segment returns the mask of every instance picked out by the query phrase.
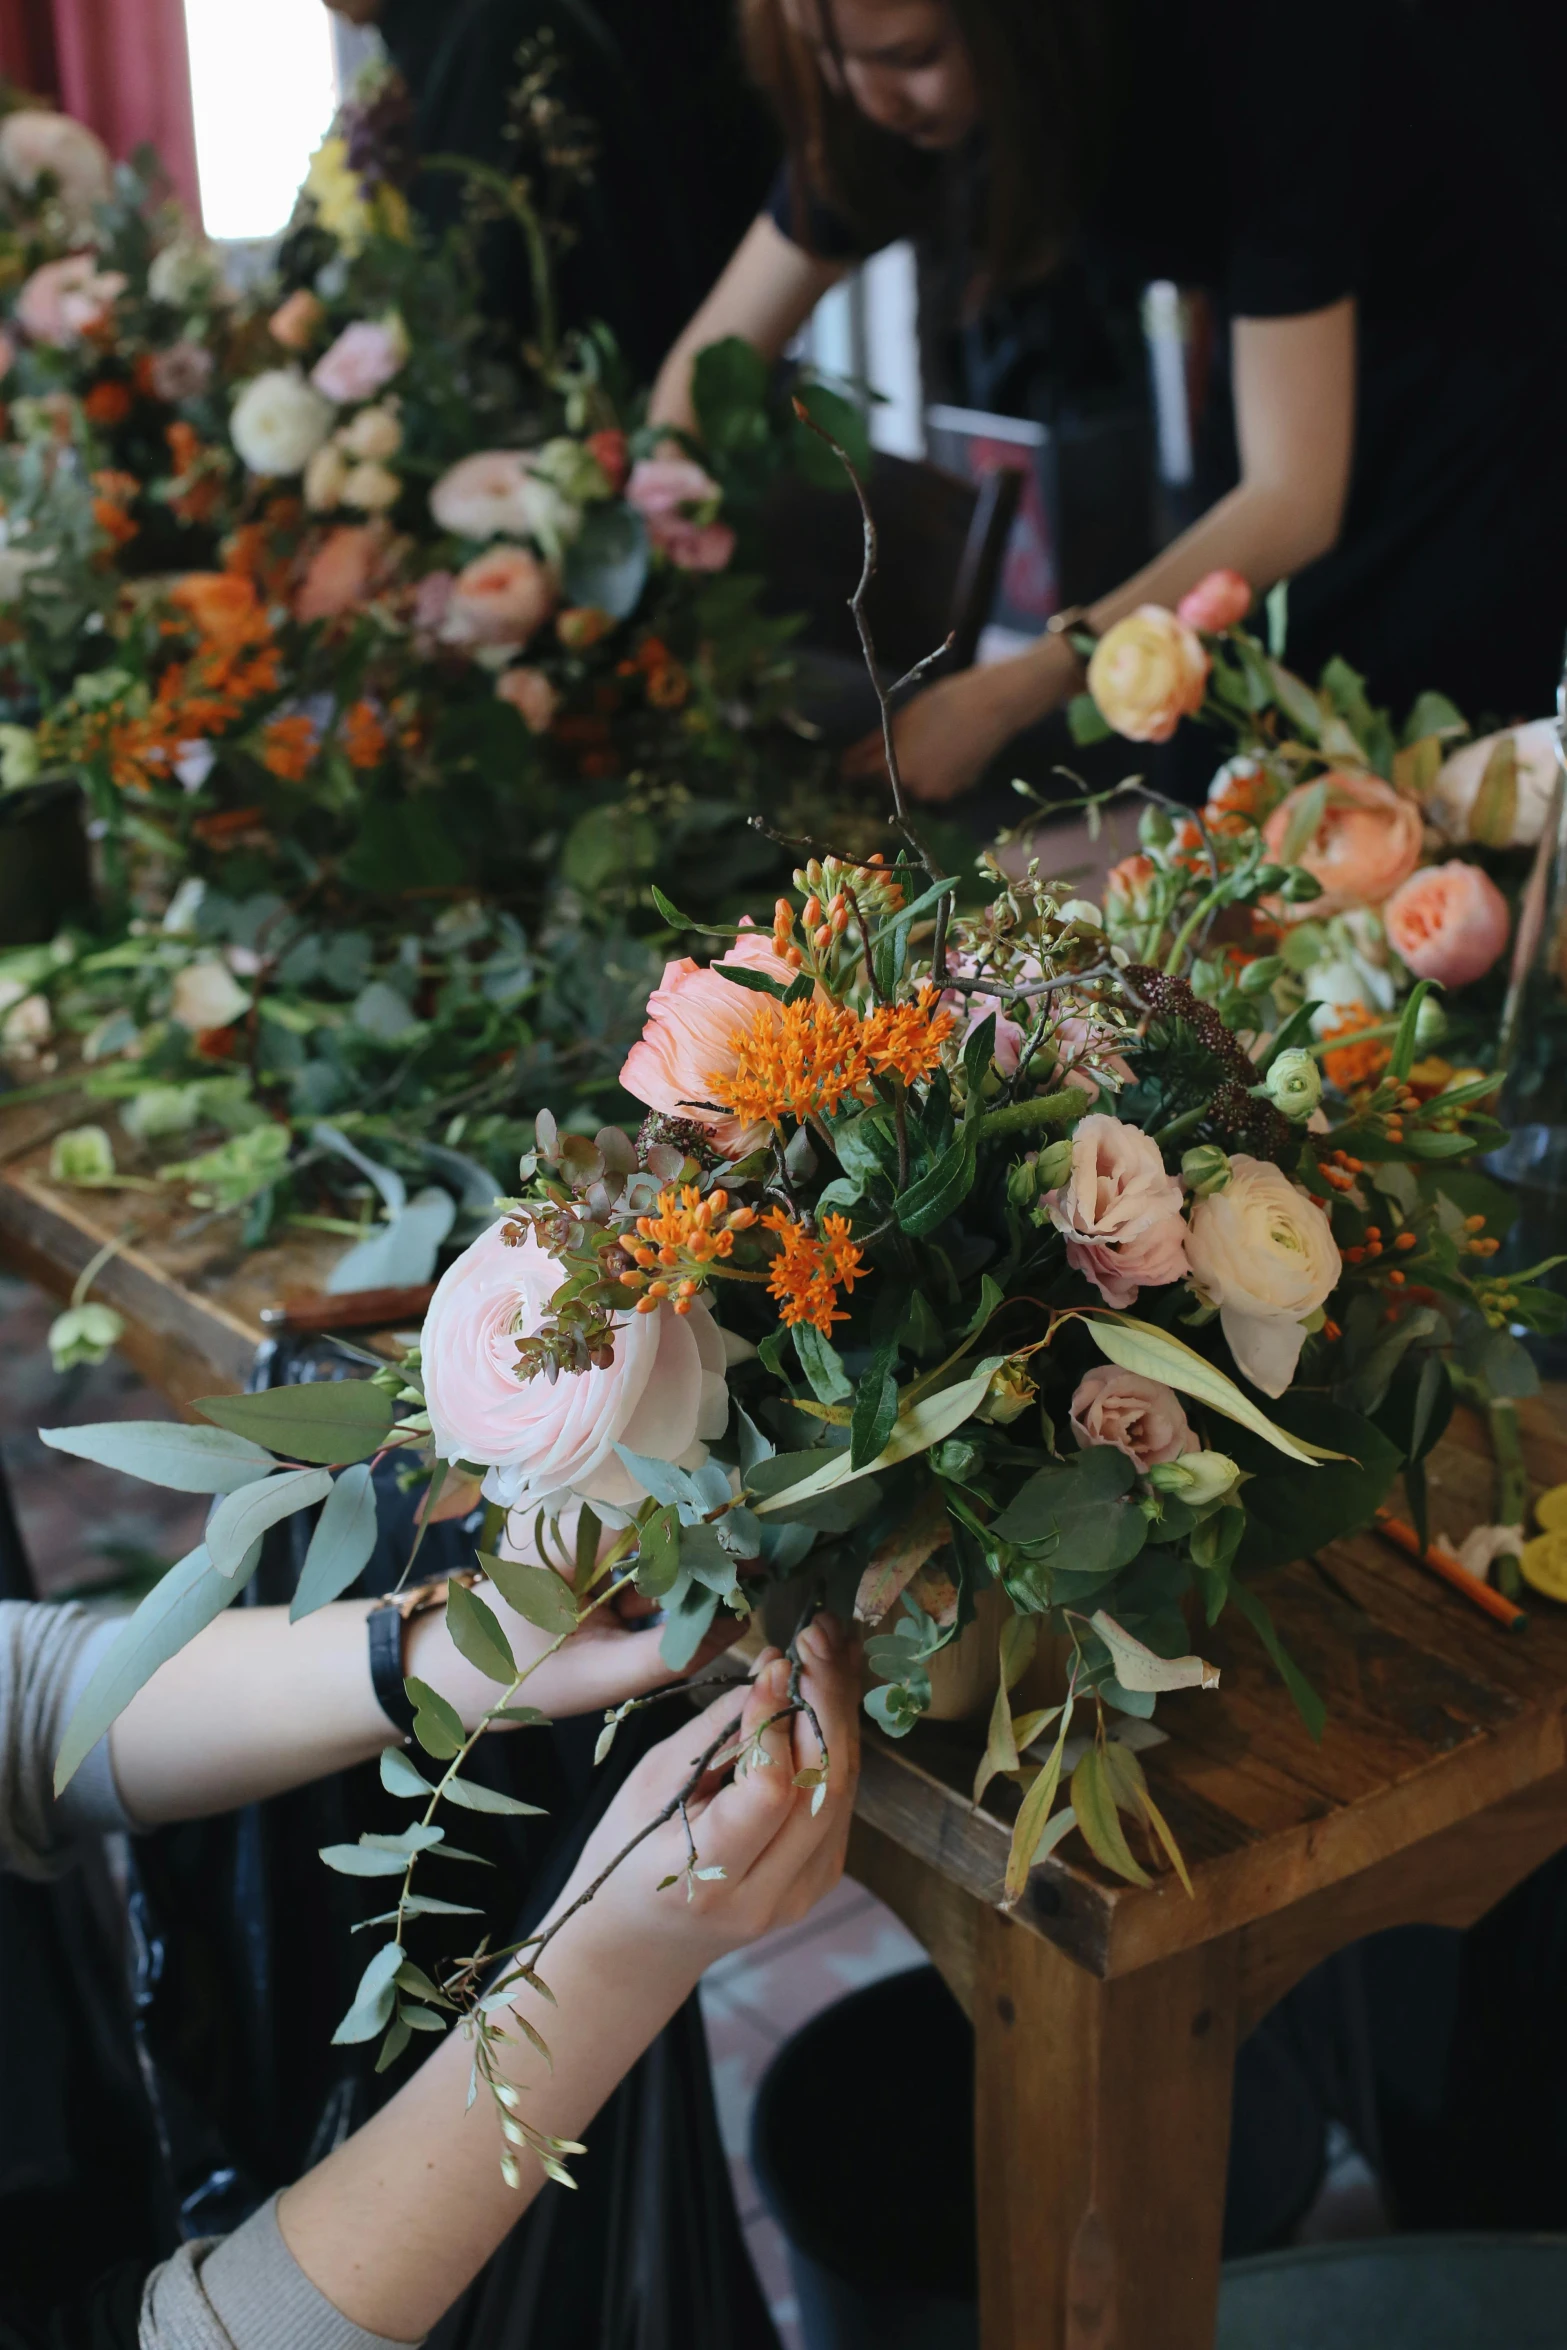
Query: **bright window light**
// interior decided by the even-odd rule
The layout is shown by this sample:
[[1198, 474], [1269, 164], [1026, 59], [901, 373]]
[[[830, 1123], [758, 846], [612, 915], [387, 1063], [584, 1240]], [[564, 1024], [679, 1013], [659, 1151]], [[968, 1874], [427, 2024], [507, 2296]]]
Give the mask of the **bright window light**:
[[265, 9], [236, 7], [235, 0], [185, 0], [198, 169], [204, 224], [209, 237], [225, 240], [260, 240], [276, 235], [286, 224], [309, 157], [329, 124], [336, 101], [330, 16], [322, 0], [268, 0]]

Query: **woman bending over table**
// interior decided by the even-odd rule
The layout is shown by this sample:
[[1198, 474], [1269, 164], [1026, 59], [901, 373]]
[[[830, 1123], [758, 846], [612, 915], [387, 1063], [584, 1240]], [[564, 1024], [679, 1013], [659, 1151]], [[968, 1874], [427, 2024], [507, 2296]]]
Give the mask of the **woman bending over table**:
[[[1341, 652], [1401, 714], [1427, 686], [1447, 692], [1472, 720], [1530, 715], [1549, 706], [1567, 615], [1567, 441], [1558, 424], [1567, 325], [1560, 293], [1567, 207], [1555, 183], [1549, 99], [1567, 65], [1563, 14], [1508, 0], [1480, 12], [1449, 0], [814, 0], [740, 0], [754, 70], [783, 122], [789, 158], [771, 199], [664, 363], [652, 401], [652, 420], [689, 430], [691, 360], [705, 344], [734, 333], [776, 358], [825, 292], [861, 258], [900, 235], [958, 248], [971, 319], [992, 293], [1046, 280], [1067, 259], [1126, 292], [1158, 278], [1210, 290], [1224, 326], [1234, 429], [1227, 490], [1151, 563], [1096, 601], [1084, 617], [1098, 631], [1145, 601], [1171, 606], [1207, 572], [1230, 567], [1260, 589], [1289, 578], [1289, 659], [1308, 675]], [[1063, 635], [1051, 633], [1018, 657], [938, 681], [904, 707], [897, 728], [904, 778], [926, 800], [964, 792], [1011, 737], [1080, 690], [1082, 669]]]

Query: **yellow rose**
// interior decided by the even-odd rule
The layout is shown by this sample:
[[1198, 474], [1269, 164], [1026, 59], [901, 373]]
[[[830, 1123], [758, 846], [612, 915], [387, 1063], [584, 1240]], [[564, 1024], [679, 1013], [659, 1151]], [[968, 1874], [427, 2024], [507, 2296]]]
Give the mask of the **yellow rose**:
[[1103, 718], [1116, 732], [1133, 741], [1163, 742], [1172, 736], [1182, 717], [1195, 714], [1203, 701], [1211, 661], [1197, 634], [1167, 609], [1146, 604], [1110, 628], [1096, 645], [1088, 669], [1088, 689]]

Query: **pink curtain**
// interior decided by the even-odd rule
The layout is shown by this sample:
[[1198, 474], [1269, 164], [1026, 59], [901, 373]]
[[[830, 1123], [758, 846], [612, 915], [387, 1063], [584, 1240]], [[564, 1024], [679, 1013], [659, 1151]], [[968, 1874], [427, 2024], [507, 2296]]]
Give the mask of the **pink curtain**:
[[146, 142], [155, 146], [176, 192], [196, 218], [200, 219], [188, 57], [182, 0], [0, 0], [0, 70], [25, 86], [56, 97], [61, 107], [93, 128], [119, 159]]

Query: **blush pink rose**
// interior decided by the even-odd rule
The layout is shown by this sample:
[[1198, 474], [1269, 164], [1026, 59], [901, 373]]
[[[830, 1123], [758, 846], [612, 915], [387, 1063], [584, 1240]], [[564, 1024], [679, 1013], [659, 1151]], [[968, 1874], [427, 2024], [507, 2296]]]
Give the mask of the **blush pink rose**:
[[299, 288], [287, 296], [271, 315], [269, 326], [273, 339], [289, 351], [302, 352], [313, 338], [324, 312], [324, 305], [309, 288]]
[[480, 540], [495, 536], [526, 537], [531, 531], [534, 514], [533, 485], [525, 453], [515, 450], [478, 451], [454, 464], [435, 484], [428, 499], [432, 515], [440, 528], [457, 536]]
[[712, 1075], [735, 1065], [737, 1037], [765, 1005], [777, 1011], [776, 1000], [738, 986], [720, 976], [723, 965], [742, 964], [789, 985], [799, 974], [773, 951], [770, 932], [747, 931], [714, 966], [704, 968], [688, 957], [666, 964], [662, 980], [649, 999], [647, 1024], [619, 1074], [623, 1088], [654, 1111], [701, 1127], [726, 1156], [738, 1158], [761, 1143], [768, 1129], [762, 1124], [748, 1125], [725, 1111], [700, 1106], [709, 1100]]
[[1254, 598], [1250, 581], [1233, 569], [1219, 568], [1209, 573], [1181, 598], [1176, 608], [1176, 617], [1193, 630], [1215, 633], [1237, 625], [1246, 618]]
[[33, 341], [62, 349], [103, 325], [128, 281], [122, 272], [99, 270], [95, 254], [79, 252], [40, 266], [25, 282], [15, 305], [18, 322]]
[[365, 605], [384, 575], [388, 544], [385, 530], [373, 524], [340, 526], [332, 529], [312, 557], [294, 600], [294, 617], [304, 623], [336, 618]]
[[617, 1318], [613, 1362], [604, 1369], [524, 1381], [517, 1376], [516, 1339], [539, 1330], [566, 1271], [529, 1233], [521, 1244], [509, 1245], [502, 1236], [509, 1218], [501, 1218], [473, 1243], [442, 1277], [428, 1307], [421, 1337], [423, 1376], [436, 1454], [486, 1467], [485, 1494], [508, 1509], [562, 1509], [572, 1500], [590, 1500], [600, 1512], [635, 1510], [645, 1491], [622, 1463], [615, 1446], [690, 1468], [702, 1465], [706, 1444], [722, 1434], [728, 1416], [724, 1344], [704, 1300], [683, 1317], [666, 1310]]
[[531, 733], [541, 735], [547, 732], [553, 720], [558, 704], [556, 689], [544, 671], [533, 666], [521, 665], [507, 669], [496, 682], [496, 695], [515, 709]]
[[1071, 1401], [1070, 1422], [1075, 1441], [1081, 1448], [1108, 1445], [1126, 1454], [1141, 1472], [1200, 1448], [1176, 1393], [1165, 1384], [1108, 1363], [1089, 1370], [1080, 1381]]
[[1359, 906], [1380, 904], [1407, 879], [1420, 859], [1423, 817], [1417, 804], [1377, 777], [1332, 773], [1291, 791], [1265, 823], [1264, 838], [1269, 854], [1282, 863], [1282, 847], [1305, 794], [1327, 785], [1325, 812], [1296, 860], [1321, 883], [1323, 895], [1289, 911], [1293, 917], [1319, 919]]
[[327, 398], [340, 405], [369, 400], [398, 373], [407, 358], [407, 338], [397, 321], [355, 321], [343, 329], [312, 369], [310, 381]]
[[470, 562], [456, 575], [440, 633], [444, 642], [461, 646], [523, 646], [550, 615], [556, 600], [551, 576], [539, 560], [525, 549], [500, 544]]
[[721, 495], [720, 487], [697, 463], [685, 458], [651, 458], [637, 461], [624, 488], [626, 500], [643, 517], [651, 544], [678, 568], [703, 572], [723, 570], [732, 558], [736, 539], [732, 528], [714, 518]]
[[1143, 605], [1111, 627], [1094, 647], [1087, 673], [1088, 690], [1106, 723], [1127, 740], [1161, 742], [1173, 736], [1182, 718], [1194, 714], [1202, 707], [1211, 660], [1195, 631], [1173, 613], [1157, 605]]
[[1067, 1184], [1045, 1195], [1052, 1223], [1065, 1235], [1067, 1261], [1095, 1285], [1109, 1306], [1122, 1310], [1134, 1303], [1142, 1287], [1162, 1286], [1181, 1279], [1187, 1270], [1181, 1184], [1166, 1172], [1158, 1146], [1144, 1132], [1107, 1115], [1091, 1112], [1073, 1130], [1071, 1170]]
[[1491, 969], [1507, 946], [1511, 915], [1504, 895], [1478, 866], [1457, 860], [1413, 873], [1383, 907], [1383, 920], [1391, 947], [1414, 975], [1454, 988], [1468, 984]]

